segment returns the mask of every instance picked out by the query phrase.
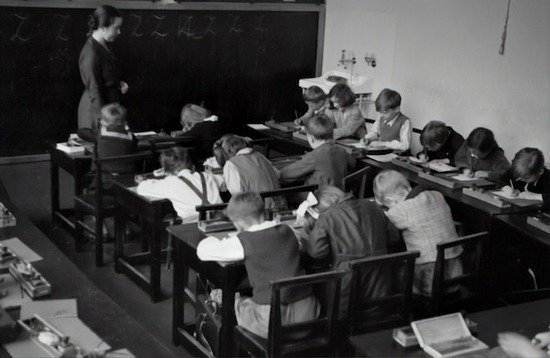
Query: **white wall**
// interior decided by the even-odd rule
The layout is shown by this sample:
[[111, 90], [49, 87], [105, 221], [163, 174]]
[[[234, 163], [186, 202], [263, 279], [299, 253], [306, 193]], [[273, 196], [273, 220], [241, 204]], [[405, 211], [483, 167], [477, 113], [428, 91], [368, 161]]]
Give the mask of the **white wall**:
[[[539, 147], [545, 154], [546, 161], [550, 161], [550, 0], [512, 0], [505, 55], [498, 54], [506, 12], [507, 0], [327, 0], [326, 25], [323, 64], [323, 71], [335, 69], [342, 49], [352, 50], [358, 58], [356, 72], [375, 77], [374, 96], [383, 88], [388, 87], [398, 91], [403, 95], [402, 111], [412, 118], [414, 128], [421, 128], [430, 120], [443, 120], [466, 137], [472, 129], [478, 126], [485, 126], [493, 130], [499, 143], [510, 159], [523, 146]], [[376, 53], [377, 67], [367, 67], [364, 57], [366, 51]], [[369, 116], [374, 119], [375, 113], [369, 110]]]

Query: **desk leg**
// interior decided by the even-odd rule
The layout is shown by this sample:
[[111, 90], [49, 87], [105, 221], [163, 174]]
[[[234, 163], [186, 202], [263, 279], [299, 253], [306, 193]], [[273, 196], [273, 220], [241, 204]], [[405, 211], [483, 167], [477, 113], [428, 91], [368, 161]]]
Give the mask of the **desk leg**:
[[223, 269], [222, 302], [223, 302], [221, 315], [222, 317], [222, 324], [220, 336], [220, 349], [219, 356], [227, 357], [235, 354], [233, 347], [235, 342], [233, 338], [236, 321], [234, 309], [236, 281], [238, 278], [234, 268], [230, 267], [226, 267]]
[[52, 221], [55, 222], [55, 218], [56, 212], [58, 212], [60, 208], [59, 189], [59, 168], [55, 159], [54, 158], [55, 154], [51, 151], [50, 162], [50, 178], [51, 184], [50, 182], [51, 188], [51, 207]]
[[150, 284], [150, 292], [152, 301], [157, 303], [160, 299], [161, 293], [161, 241], [163, 237], [164, 229], [160, 213], [156, 213], [152, 227], [152, 234], [150, 246], [151, 250]]
[[115, 272], [120, 273], [120, 268], [119, 259], [124, 258], [125, 254], [124, 250], [126, 230], [126, 218], [125, 209], [117, 202], [115, 206], [115, 243], [114, 262]]
[[180, 344], [179, 337], [179, 329], [184, 327], [185, 311], [185, 289], [188, 285], [189, 269], [187, 265], [183, 261], [182, 245], [179, 239], [175, 238], [173, 243], [174, 247], [173, 258], [174, 258], [173, 275], [173, 311], [172, 334], [172, 338], [173, 344], [177, 346]]

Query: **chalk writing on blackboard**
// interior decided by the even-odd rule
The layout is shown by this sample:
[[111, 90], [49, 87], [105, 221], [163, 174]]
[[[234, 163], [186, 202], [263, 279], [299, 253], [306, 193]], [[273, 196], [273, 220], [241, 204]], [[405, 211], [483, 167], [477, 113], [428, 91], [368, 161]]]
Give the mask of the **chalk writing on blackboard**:
[[159, 29], [163, 22], [165, 18], [165, 16], [160, 16], [154, 15], [153, 18], [158, 21], [154, 31], [151, 34], [151, 36], [165, 37], [168, 36], [168, 33], [164, 32], [165, 33], [160, 32]]
[[70, 18], [70, 15], [66, 15], [56, 14], [55, 16], [61, 19], [61, 25], [56, 37], [56, 41], [57, 40], [67, 41], [71, 38], [64, 34], [64, 30], [67, 22]]
[[26, 36], [22, 35], [22, 29], [28, 17], [29, 16], [22, 16], [17, 14], [13, 14], [14, 17], [19, 20], [19, 24], [14, 35], [11, 36], [11, 41], [19, 41], [24, 42], [29, 41], [32, 36], [33, 35], [29, 34]]
[[261, 15], [258, 20], [258, 23], [254, 31], [260, 32], [264, 32], [268, 31], [267, 29], [263, 27], [263, 25], [264, 15]]
[[202, 39], [204, 37], [202, 36], [197, 36], [193, 31], [191, 27], [193, 16], [180, 15], [179, 17], [178, 28], [178, 36], [181, 36], [183, 34], [188, 38], [198, 39]]
[[213, 30], [213, 26], [215, 22], [216, 18], [213, 16], [206, 16], [206, 17], [209, 21], [207, 26], [204, 32], [204, 35], [211, 34], [215, 34], [217, 33]]
[[138, 31], [141, 25], [142, 19], [142, 15], [138, 15], [131, 13], [133, 14], [130, 14], [131, 17], [136, 19], [136, 23], [132, 30], [131, 35], [133, 37], [139, 37], [143, 36], [143, 33], [139, 32]]
[[240, 16], [233, 16], [233, 22], [232, 26], [229, 31], [229, 32], [234, 33], [242, 33], [243, 31], [242, 27], [241, 29], [238, 23], [240, 19]]

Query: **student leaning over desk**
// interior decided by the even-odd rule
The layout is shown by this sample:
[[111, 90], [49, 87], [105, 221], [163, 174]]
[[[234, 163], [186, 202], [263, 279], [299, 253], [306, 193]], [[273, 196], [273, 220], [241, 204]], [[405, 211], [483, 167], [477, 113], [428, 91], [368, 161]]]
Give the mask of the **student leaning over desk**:
[[440, 121], [430, 121], [423, 129], [420, 135], [420, 142], [424, 149], [417, 154], [418, 158], [424, 161], [441, 161], [447, 164], [454, 166], [455, 155], [464, 142], [464, 138], [451, 127]]
[[306, 113], [301, 117], [295, 120], [295, 124], [302, 126], [304, 126], [307, 121], [314, 116], [327, 111], [329, 107], [329, 101], [327, 96], [321, 88], [317, 86], [310, 86], [305, 90], [303, 94], [303, 98], [307, 105], [308, 109]]
[[496, 181], [511, 165], [505, 156], [504, 151], [498, 145], [495, 139], [493, 132], [485, 128], [480, 127], [473, 130], [457, 152], [455, 156], [455, 165], [464, 170], [464, 174], [472, 177], [481, 178], [487, 178], [492, 181]]
[[307, 121], [305, 127], [308, 141], [313, 150], [305, 155], [298, 161], [285, 167], [281, 171], [281, 180], [289, 182], [305, 179], [305, 185], [316, 185], [328, 184], [343, 189], [343, 178], [355, 167], [356, 161], [345, 149], [333, 142], [333, 123], [325, 114], [320, 114]]
[[502, 191], [507, 191], [521, 199], [527, 199], [543, 201], [543, 209], [550, 209], [550, 170], [544, 167], [545, 160], [542, 152], [535, 148], [522, 148], [515, 156], [512, 162], [512, 166], [500, 176], [496, 184]]
[[145, 180], [139, 183], [137, 187], [137, 193], [141, 195], [169, 199], [178, 215], [185, 222], [192, 222], [198, 220], [198, 214], [195, 208], [197, 205], [221, 203], [222, 202], [216, 182], [212, 174], [205, 172], [204, 173], [195, 171], [192, 159], [187, 149], [176, 147], [162, 152], [160, 159], [161, 165], [164, 170], [166, 177], [162, 179], [155, 179]]
[[355, 95], [351, 89], [346, 84], [335, 84], [329, 92], [329, 98], [335, 107], [333, 109], [327, 108], [324, 113], [334, 122], [334, 131], [333, 138], [336, 139], [347, 137], [358, 139], [362, 138], [366, 133], [365, 121], [361, 111], [358, 105], [355, 101]]
[[[271, 288], [269, 282], [304, 275], [305, 272], [300, 263], [300, 257], [297, 238], [291, 228], [273, 221], [266, 221], [264, 215], [265, 208], [263, 200], [258, 193], [239, 193], [231, 198], [227, 207], [227, 214], [237, 229], [238, 234], [220, 240], [214, 237], [207, 237], [197, 245], [197, 256], [204, 261], [236, 261], [243, 260], [253, 292], [252, 297], [245, 297], [235, 296], [235, 312], [237, 323], [248, 330], [262, 337], [267, 338], [271, 304]], [[320, 311], [320, 306], [312, 291], [311, 287], [295, 287], [281, 292], [281, 320], [283, 325], [311, 320], [318, 316]]]
[[401, 152], [409, 152], [412, 129], [411, 120], [401, 112], [401, 95], [397, 92], [386, 88], [381, 91], [375, 101], [376, 111], [382, 114], [380, 118], [376, 120], [372, 127], [362, 140], [366, 144], [382, 146]]

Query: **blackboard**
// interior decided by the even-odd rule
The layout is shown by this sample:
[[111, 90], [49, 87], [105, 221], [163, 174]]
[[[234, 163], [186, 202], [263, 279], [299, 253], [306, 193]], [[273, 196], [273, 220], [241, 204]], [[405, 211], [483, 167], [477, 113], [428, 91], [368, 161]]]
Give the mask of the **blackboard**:
[[[245, 123], [260, 122], [271, 119], [286, 120], [293, 118], [296, 109], [302, 113], [305, 109], [297, 83], [300, 78], [315, 76], [319, 12], [309, 11], [177, 10], [121, 9], [124, 19], [122, 34], [114, 45], [126, 81], [131, 89], [121, 102], [128, 108], [128, 120], [133, 130], [139, 131], [164, 129], [168, 131], [177, 128], [181, 107], [187, 102], [202, 103], [216, 113], [234, 130]], [[78, 70], [78, 56], [86, 38], [88, 17], [93, 9], [74, 8], [0, 7], [0, 156], [45, 153], [47, 141], [61, 141], [77, 129], [77, 108], [83, 88]]]

